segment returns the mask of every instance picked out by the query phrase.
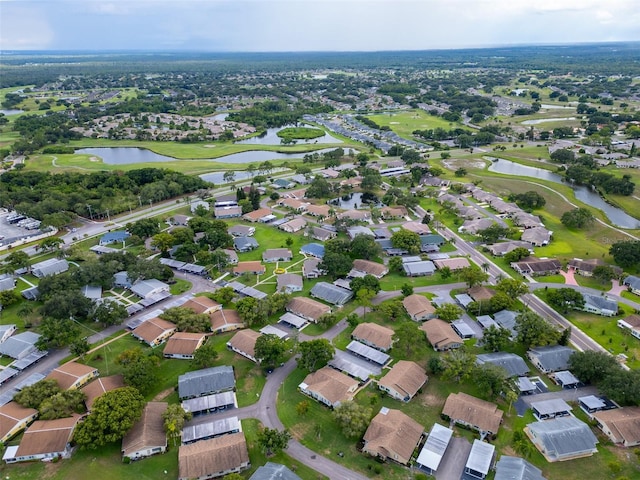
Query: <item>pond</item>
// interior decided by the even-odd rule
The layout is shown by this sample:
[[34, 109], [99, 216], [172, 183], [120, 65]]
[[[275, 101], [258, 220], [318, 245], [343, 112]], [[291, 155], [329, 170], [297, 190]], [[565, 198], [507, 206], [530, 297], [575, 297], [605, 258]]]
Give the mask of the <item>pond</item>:
[[554, 105], [552, 104], [541, 104], [541, 108], [548, 109], [574, 109], [577, 107], [573, 106]]
[[621, 228], [632, 229], [636, 229], [640, 228], [640, 220], [629, 215], [623, 210], [609, 204], [595, 191], [586, 186], [571, 185], [564, 182], [564, 177], [545, 169], [523, 165], [507, 160], [490, 157], [483, 157], [492, 161], [488, 171], [509, 175], [515, 175], [540, 179], [569, 186], [573, 189], [577, 199], [586, 204], [603, 211], [606, 216], [613, 225]]
[[18, 109], [0, 109], [0, 114], [4, 114], [6, 116], [19, 114], [24, 112], [24, 110]]
[[[147, 149], [134, 147], [102, 147], [98, 148], [84, 148], [75, 150], [75, 154], [86, 154], [102, 158], [103, 162], [110, 165], [118, 165], [142, 163], [171, 162], [181, 161], [181, 159], [161, 155]], [[260, 150], [254, 150], [227, 155], [222, 157], [207, 159], [195, 159], [201, 161], [244, 164], [247, 163], [258, 163], [266, 161], [293, 159], [300, 159], [307, 153], [325, 153], [334, 150], [333, 148], [315, 150], [314, 152], [290, 153], [284, 153]], [[187, 158], [183, 161], [189, 161]]]
[[[237, 144], [248, 144], [271, 145], [281, 145], [281, 138], [277, 136], [277, 133], [285, 128], [294, 127], [294, 125], [287, 125], [287, 126], [276, 128], [268, 128], [263, 134], [246, 139], [234, 142]], [[296, 140], [296, 144], [315, 144], [338, 143], [343, 143], [342, 140], [336, 138], [327, 133], [326, 132], [323, 136], [311, 139], [303, 140]], [[310, 125], [300, 125], [304, 127], [317, 128]]]
[[[216, 185], [221, 185], [225, 184], [224, 177], [225, 172], [220, 171], [218, 172], [213, 172], [200, 175], [198, 176], [205, 181], [210, 182]], [[238, 181], [245, 180], [249, 179], [257, 175], [257, 172], [252, 173], [247, 171], [242, 170], [240, 171], [234, 171], [235, 176], [233, 181]], [[280, 167], [272, 169], [271, 175], [283, 171], [288, 170]]]
[[212, 115], [212, 116], [208, 118], [211, 118], [218, 121], [225, 121], [226, 119], [229, 115], [229, 113], [220, 113], [218, 114]]
[[378, 208], [382, 206], [377, 197], [374, 195], [367, 196], [366, 193], [355, 192], [330, 200], [328, 204], [338, 206], [343, 209], [368, 209], [372, 205]]
[[551, 122], [564, 121], [576, 120], [576, 117], [566, 117], [564, 118], [554, 118], [538, 119], [528, 120], [521, 122], [521, 124], [526, 125], [535, 125], [543, 123]]

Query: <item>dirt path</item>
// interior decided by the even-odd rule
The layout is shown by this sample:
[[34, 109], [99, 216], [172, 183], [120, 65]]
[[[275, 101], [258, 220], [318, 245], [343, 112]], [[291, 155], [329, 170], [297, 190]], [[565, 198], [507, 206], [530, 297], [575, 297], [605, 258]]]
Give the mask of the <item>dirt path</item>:
[[154, 397], [152, 401], [162, 401], [172, 393], [173, 393], [175, 389], [173, 388], [169, 388], [159, 393]]

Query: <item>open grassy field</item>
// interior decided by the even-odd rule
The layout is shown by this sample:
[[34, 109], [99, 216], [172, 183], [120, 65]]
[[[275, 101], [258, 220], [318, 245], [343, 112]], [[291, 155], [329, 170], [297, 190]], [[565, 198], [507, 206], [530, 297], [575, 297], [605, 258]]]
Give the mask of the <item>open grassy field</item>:
[[422, 110], [407, 110], [407, 111], [376, 114], [366, 116], [381, 126], [387, 126], [403, 138], [414, 139], [412, 131], [439, 128], [449, 130], [453, 128], [469, 128], [459, 124], [450, 123], [439, 117], [433, 116]]

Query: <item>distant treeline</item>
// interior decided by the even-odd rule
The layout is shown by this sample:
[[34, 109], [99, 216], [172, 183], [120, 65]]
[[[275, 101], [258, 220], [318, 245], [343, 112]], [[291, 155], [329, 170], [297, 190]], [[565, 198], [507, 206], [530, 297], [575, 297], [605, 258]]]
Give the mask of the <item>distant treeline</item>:
[[304, 114], [309, 114], [327, 113], [333, 110], [330, 106], [322, 105], [318, 103], [310, 102], [306, 103], [298, 102], [292, 105], [288, 104], [284, 101], [265, 101], [254, 105], [238, 112], [229, 114], [227, 120], [245, 123], [252, 125], [259, 129], [278, 127], [290, 124], [294, 124], [301, 120]]

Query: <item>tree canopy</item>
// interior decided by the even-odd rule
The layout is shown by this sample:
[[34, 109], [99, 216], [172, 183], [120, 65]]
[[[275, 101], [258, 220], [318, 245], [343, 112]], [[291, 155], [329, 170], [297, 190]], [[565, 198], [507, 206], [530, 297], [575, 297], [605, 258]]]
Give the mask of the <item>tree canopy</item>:
[[297, 347], [300, 355], [297, 361], [299, 366], [300, 367], [313, 372], [323, 367], [332, 359], [335, 352], [335, 349], [329, 340], [321, 338], [308, 341], [302, 342]]

